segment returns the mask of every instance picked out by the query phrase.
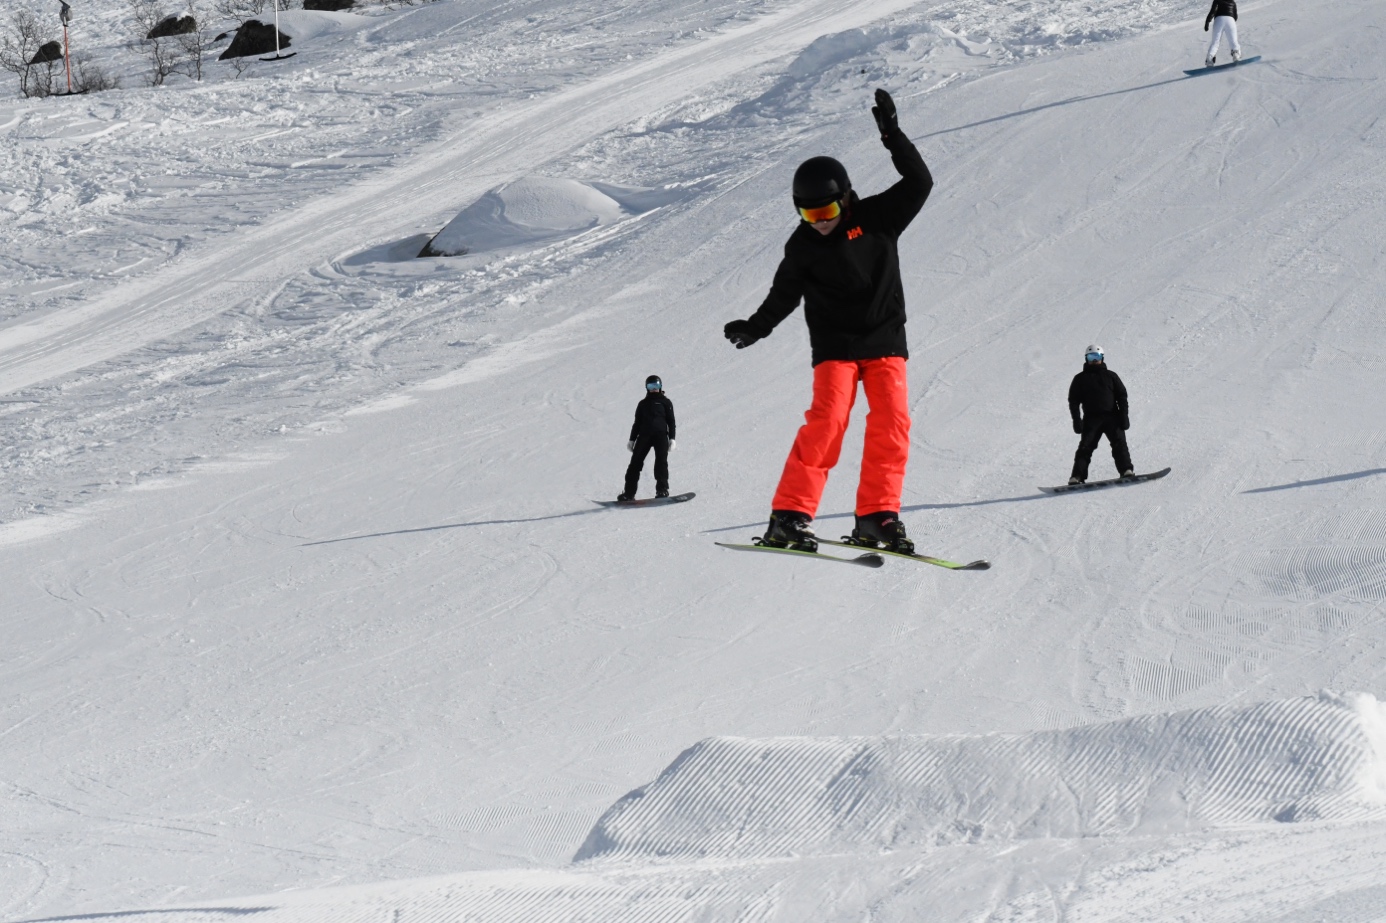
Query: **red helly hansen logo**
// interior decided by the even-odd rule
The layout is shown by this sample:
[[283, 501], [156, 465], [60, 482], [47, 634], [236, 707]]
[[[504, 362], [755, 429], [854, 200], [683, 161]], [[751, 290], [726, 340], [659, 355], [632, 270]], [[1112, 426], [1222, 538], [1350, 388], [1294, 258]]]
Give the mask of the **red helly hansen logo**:
[[863, 232], [860, 226], [848, 230], [847, 235], [849, 240], [854, 240], [863, 235]]

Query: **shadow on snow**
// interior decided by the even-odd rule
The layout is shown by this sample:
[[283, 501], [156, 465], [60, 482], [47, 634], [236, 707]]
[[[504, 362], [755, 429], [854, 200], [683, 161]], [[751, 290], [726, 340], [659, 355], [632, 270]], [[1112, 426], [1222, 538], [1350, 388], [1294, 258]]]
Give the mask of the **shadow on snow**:
[[1059, 107], [1110, 97], [1157, 88], [1189, 79], [1189, 77], [1181, 76], [1144, 85], [1100, 93], [1068, 98], [965, 124], [932, 132], [919, 136], [919, 140], [982, 126], [1021, 116], [1032, 114]]
[[1278, 485], [1252, 489], [1243, 491], [1244, 494], [1252, 494], [1284, 490], [1288, 489], [1321, 485], [1373, 476], [1386, 473], [1386, 468], [1376, 468], [1362, 471]]
[[[901, 507], [900, 513], [975, 507], [997, 504], [1052, 499], [1060, 495], [1037, 493], [1038, 494], [953, 503], [918, 504]], [[757, 527], [768, 520], [768, 515], [765, 519], [754, 522], [704, 530], [701, 534], [713, 534]], [[826, 514], [815, 517], [815, 522], [834, 519], [854, 518], [855, 514], [851, 512], [846, 513]]]
[[301, 543], [299, 547], [305, 547], [351, 541], [427, 532], [479, 526], [517, 524], [537, 522], [607, 512], [605, 508], [599, 507], [595, 509], [587, 509], [551, 515], [528, 518], [491, 520], [454, 523], [387, 531]]

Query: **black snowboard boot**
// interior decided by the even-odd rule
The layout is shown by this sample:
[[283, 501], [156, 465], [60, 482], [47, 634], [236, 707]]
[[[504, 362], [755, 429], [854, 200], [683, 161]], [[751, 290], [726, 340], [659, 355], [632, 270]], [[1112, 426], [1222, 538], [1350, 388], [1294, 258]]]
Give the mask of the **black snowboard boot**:
[[880, 548], [902, 554], [914, 554], [914, 544], [907, 536], [905, 527], [895, 511], [884, 511], [856, 517], [856, 526], [851, 536], [851, 542], [865, 547]]
[[634, 499], [633, 493], [629, 492], [623, 492], [616, 498], [618, 502], [628, 502]]
[[669, 498], [670, 493], [667, 487], [657, 489], [656, 494], [656, 498]]
[[781, 548], [791, 548], [797, 550], [816, 552], [818, 547], [816, 536], [811, 527], [812, 518], [803, 512], [778, 510], [772, 512], [767, 530], [760, 542], [766, 546]]

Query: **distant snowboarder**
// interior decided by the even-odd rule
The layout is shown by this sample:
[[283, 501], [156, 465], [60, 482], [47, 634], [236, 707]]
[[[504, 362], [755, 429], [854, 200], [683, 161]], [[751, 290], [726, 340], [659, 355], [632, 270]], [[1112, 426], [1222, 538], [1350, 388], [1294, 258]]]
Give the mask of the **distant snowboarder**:
[[872, 110], [883, 143], [902, 179], [885, 191], [863, 199], [853, 191], [844, 166], [826, 155], [806, 160], [793, 178], [793, 200], [802, 220], [788, 240], [767, 297], [750, 319], [727, 322], [723, 333], [739, 350], [765, 337], [802, 302], [811, 340], [814, 375], [813, 400], [786, 462], [773, 502], [764, 544], [816, 552], [817, 541], [811, 525], [830, 471], [836, 465], [860, 381], [869, 403], [853, 539], [865, 545], [909, 553], [914, 549], [899, 518], [911, 426], [906, 375], [905, 307], [898, 249], [899, 237], [923, 207], [934, 181], [920, 153], [899, 128], [896, 106], [887, 92], [878, 88]]
[[646, 457], [652, 448], [655, 454], [656, 497], [663, 498], [669, 497], [668, 453], [673, 451], [675, 444], [675, 420], [673, 404], [663, 391], [661, 379], [656, 375], [649, 375], [645, 381], [646, 395], [638, 404], [627, 448], [632, 454], [625, 476], [624, 490], [616, 499], [623, 502], [634, 500]]
[[1211, 31], [1210, 41], [1205, 58], [1205, 66], [1210, 67], [1214, 66], [1220, 43], [1223, 37], [1227, 38], [1233, 64], [1238, 63], [1242, 57], [1237, 31], [1238, 14], [1236, 0], [1212, 0], [1212, 4], [1205, 20], [1204, 30]]
[[1127, 391], [1121, 379], [1105, 365], [1105, 353], [1099, 345], [1089, 345], [1086, 351], [1084, 368], [1073, 378], [1069, 391], [1068, 400], [1074, 432], [1081, 436], [1069, 481], [1070, 485], [1086, 483], [1091, 455], [1103, 436], [1107, 437], [1118, 473], [1123, 478], [1132, 477], [1134, 473], [1125, 434], [1130, 425]]

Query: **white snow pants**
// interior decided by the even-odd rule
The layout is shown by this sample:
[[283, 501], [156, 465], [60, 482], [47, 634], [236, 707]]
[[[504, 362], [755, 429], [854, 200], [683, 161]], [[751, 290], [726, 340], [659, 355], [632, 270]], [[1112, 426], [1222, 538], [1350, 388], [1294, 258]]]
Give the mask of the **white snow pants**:
[[1236, 20], [1229, 16], [1216, 16], [1212, 22], [1210, 43], [1205, 57], [1210, 60], [1216, 56], [1222, 37], [1226, 35], [1229, 45], [1229, 50], [1240, 53], [1240, 47], [1237, 35]]

